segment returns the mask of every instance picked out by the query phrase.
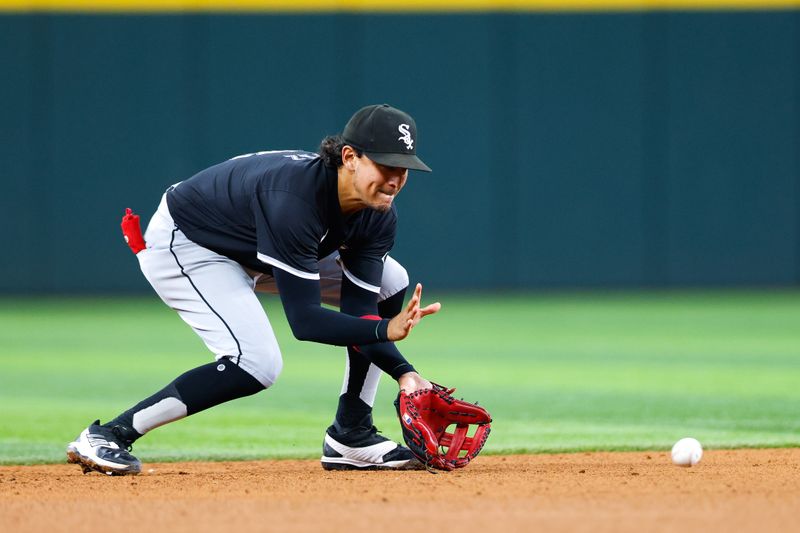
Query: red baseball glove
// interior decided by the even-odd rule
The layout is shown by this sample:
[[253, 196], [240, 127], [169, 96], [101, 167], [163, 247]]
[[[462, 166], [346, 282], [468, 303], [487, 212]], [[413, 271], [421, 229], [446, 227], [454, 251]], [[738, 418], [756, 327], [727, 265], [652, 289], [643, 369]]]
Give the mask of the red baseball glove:
[[[466, 466], [481, 450], [490, 432], [491, 417], [485, 409], [475, 404], [456, 399], [451, 394], [456, 390], [446, 388], [434, 383], [432, 389], [424, 389], [408, 394], [401, 390], [395, 402], [402, 429], [405, 442], [414, 455], [427, 466], [443, 470], [451, 470]], [[468, 436], [472, 424], [477, 428], [472, 436]], [[446, 431], [453, 423], [456, 427], [452, 433]]]

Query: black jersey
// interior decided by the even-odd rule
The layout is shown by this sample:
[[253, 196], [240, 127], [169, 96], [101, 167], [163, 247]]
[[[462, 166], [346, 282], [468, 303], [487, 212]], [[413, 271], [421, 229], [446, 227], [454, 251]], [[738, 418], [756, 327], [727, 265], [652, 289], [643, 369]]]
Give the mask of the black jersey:
[[273, 151], [239, 156], [202, 171], [172, 188], [167, 195], [168, 208], [177, 226], [192, 241], [259, 272], [271, 273], [272, 268], [278, 268], [304, 279], [319, 279], [318, 260], [339, 249], [345, 275], [356, 285], [375, 293], [379, 292], [384, 258], [394, 244], [397, 218], [395, 208], [385, 213], [366, 208], [346, 217], [342, 215], [338, 197], [337, 169], [325, 166], [318, 154], [300, 151]]

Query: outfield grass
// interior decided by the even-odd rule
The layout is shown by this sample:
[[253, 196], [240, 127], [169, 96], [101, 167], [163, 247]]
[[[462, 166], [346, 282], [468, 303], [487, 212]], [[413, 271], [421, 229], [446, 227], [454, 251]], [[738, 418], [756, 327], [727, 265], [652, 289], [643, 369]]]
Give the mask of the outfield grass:
[[[460, 389], [456, 395], [482, 402], [496, 418], [487, 453], [596, 450], [666, 449], [681, 436], [694, 436], [710, 448], [753, 446], [799, 446], [800, 434], [800, 291], [731, 292], [591, 293], [501, 296], [440, 295], [444, 311], [426, 320], [400, 347], [425, 376]], [[105, 299], [0, 299], [0, 463], [62, 462], [64, 445], [96, 417], [106, 421], [186, 370], [210, 360], [203, 345], [178, 316], [153, 297]], [[275, 298], [264, 301], [283, 349], [285, 368], [277, 384], [267, 392], [224, 405], [154, 431], [136, 444], [136, 454], [145, 461], [191, 459], [244, 459], [284, 457], [318, 457], [324, 430], [332, 418], [343, 372], [344, 349], [294, 341]], [[385, 377], [376, 405], [376, 423], [389, 437], [401, 438], [391, 403], [397, 387]]]

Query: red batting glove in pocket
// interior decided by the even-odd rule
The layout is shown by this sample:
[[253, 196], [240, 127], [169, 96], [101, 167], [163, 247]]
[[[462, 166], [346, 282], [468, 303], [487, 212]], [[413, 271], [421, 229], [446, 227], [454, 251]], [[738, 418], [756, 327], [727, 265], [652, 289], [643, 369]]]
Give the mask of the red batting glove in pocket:
[[140, 224], [140, 217], [132, 212], [131, 208], [126, 208], [126, 213], [122, 219], [121, 226], [123, 235], [126, 242], [134, 254], [138, 254], [142, 250], [146, 248], [146, 244], [142, 235]]

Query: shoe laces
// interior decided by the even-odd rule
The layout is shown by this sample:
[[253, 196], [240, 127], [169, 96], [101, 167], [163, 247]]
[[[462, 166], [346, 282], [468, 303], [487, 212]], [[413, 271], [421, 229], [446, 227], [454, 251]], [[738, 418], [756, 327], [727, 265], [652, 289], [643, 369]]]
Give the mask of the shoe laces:
[[[383, 432], [373, 425], [369, 427], [363, 426], [354, 428], [351, 432], [358, 434], [363, 431], [367, 437], [372, 437], [382, 433]], [[381, 437], [384, 438], [386, 437]]]
[[129, 452], [133, 450], [132, 443], [126, 438], [125, 438], [122, 432], [123, 430], [121, 426], [116, 425], [111, 428], [111, 431], [116, 438], [117, 444]]

